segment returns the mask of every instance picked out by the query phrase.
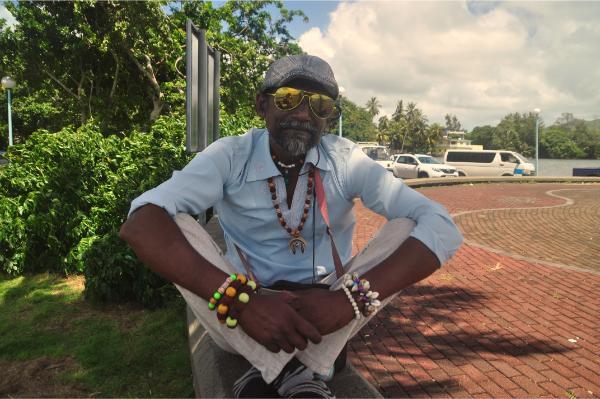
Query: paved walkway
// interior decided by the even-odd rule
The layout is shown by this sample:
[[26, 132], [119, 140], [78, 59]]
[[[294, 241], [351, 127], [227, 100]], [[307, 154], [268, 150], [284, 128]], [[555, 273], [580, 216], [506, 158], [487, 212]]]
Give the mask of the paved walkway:
[[[418, 189], [425, 195], [441, 203], [451, 211], [468, 241], [445, 267], [426, 280], [406, 290], [351, 341], [350, 361], [387, 397], [600, 397], [600, 185], [596, 184], [508, 184], [466, 185]], [[359, 227], [355, 234], [355, 251], [359, 251], [385, 221], [358, 204], [356, 212]]]

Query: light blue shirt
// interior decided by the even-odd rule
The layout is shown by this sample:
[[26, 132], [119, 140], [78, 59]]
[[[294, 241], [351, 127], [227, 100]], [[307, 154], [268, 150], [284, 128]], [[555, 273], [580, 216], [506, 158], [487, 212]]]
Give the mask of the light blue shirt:
[[291, 210], [287, 206], [286, 193], [283, 177], [270, 157], [269, 134], [266, 129], [253, 129], [241, 136], [222, 138], [209, 146], [180, 171], [175, 171], [171, 178], [157, 187], [142, 194], [132, 202], [130, 213], [146, 204], [154, 204], [163, 208], [172, 216], [180, 212], [196, 215], [213, 206], [218, 214], [227, 245], [227, 258], [240, 273], [245, 270], [236, 252], [234, 242], [245, 253], [256, 277], [264, 287], [280, 280], [311, 282], [313, 277], [313, 251], [315, 269], [328, 274], [334, 271], [330, 241], [326, 233], [324, 220], [318, 210], [313, 213], [313, 203], [301, 234], [308, 243], [306, 251], [292, 254], [289, 248], [290, 234], [279, 224], [267, 183], [268, 177], [273, 177], [283, 215], [288, 225], [294, 228], [299, 224], [306, 197], [308, 165], [312, 164], [318, 169], [322, 178], [334, 238], [343, 264], [351, 258], [353, 233], [355, 222], [353, 207], [355, 198], [360, 198], [366, 207], [388, 219], [399, 218], [410, 218], [417, 224], [411, 236], [421, 241], [436, 254], [443, 265], [461, 245], [462, 237], [446, 210], [438, 204], [412, 189], [364, 154], [357, 145], [346, 139], [333, 135], [323, 135], [320, 144], [308, 152], [294, 194]]

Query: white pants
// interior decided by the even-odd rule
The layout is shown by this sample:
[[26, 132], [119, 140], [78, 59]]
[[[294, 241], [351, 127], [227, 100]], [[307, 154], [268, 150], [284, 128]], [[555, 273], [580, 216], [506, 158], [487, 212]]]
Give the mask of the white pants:
[[[371, 318], [362, 316], [358, 321], [354, 319], [341, 329], [322, 337], [321, 343], [315, 344], [309, 342], [306, 349], [289, 354], [283, 351], [274, 354], [245, 334], [242, 328], [231, 329], [218, 322], [215, 314], [208, 309], [207, 301], [181, 286], [176, 285], [196, 317], [217, 344], [224, 350], [241, 355], [261, 372], [264, 380], [268, 383], [272, 382], [280, 373], [283, 368], [294, 356], [315, 373], [324, 374], [328, 373], [336, 358], [350, 338], [354, 336]], [[360, 253], [353, 257], [345, 267], [345, 272], [356, 272], [361, 275], [391, 255], [408, 237], [414, 227], [414, 222], [408, 219], [396, 219], [388, 222]], [[208, 261], [228, 274], [235, 273], [234, 269], [215, 242], [194, 218], [186, 214], [178, 214], [174, 219], [191, 245]], [[319, 282], [330, 284], [332, 290], [341, 289], [342, 281], [333, 273]], [[382, 300], [382, 307], [387, 305], [395, 295]]]

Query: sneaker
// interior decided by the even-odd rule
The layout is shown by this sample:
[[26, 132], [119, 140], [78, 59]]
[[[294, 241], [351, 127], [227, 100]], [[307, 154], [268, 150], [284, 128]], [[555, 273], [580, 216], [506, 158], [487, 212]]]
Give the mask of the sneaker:
[[335, 398], [333, 390], [321, 379], [297, 359], [293, 358], [284, 368], [280, 374], [272, 384], [277, 390], [278, 394], [285, 398]]
[[330, 398], [335, 399], [335, 395], [332, 389], [327, 385], [325, 381], [315, 378], [314, 379], [306, 381], [295, 386], [285, 393], [284, 397], [289, 398]]
[[261, 372], [256, 368], [253, 365], [249, 370], [236, 381], [233, 386], [233, 393], [235, 398], [279, 398], [278, 392], [273, 386], [272, 384], [268, 384], [263, 380]]

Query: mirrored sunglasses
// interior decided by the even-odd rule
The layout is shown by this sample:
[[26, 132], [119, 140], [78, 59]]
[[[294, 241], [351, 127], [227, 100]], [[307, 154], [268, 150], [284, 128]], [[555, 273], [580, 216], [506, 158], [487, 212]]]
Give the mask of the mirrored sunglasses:
[[305, 97], [308, 97], [310, 109], [316, 117], [323, 119], [330, 118], [337, 110], [335, 104], [335, 100], [328, 96], [323, 94], [315, 93], [289, 87], [280, 87], [273, 93], [265, 93], [268, 95], [273, 96], [275, 105], [279, 110], [286, 111], [290, 111], [298, 107], [302, 102]]

